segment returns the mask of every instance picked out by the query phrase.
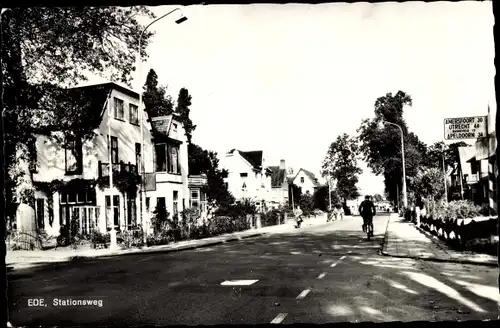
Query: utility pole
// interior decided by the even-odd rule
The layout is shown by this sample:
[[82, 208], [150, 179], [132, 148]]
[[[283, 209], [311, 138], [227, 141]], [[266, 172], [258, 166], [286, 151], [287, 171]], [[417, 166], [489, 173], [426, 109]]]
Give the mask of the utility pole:
[[445, 143], [443, 139], [442, 155], [443, 165], [444, 189], [444, 194], [446, 202], [448, 202], [447, 182], [447, 176], [445, 160]]

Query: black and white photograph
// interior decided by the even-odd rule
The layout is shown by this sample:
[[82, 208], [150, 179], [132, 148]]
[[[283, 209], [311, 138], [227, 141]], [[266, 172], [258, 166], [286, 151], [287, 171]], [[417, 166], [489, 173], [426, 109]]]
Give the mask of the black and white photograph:
[[1, 9], [1, 88], [3, 151], [6, 327], [47, 326], [132, 326], [302, 324], [474, 321], [493, 324], [500, 319], [500, 265], [499, 248], [496, 75], [494, 1], [391, 2], [235, 3], [86, 5], [74, 4], [16, 7], [14, 2]]

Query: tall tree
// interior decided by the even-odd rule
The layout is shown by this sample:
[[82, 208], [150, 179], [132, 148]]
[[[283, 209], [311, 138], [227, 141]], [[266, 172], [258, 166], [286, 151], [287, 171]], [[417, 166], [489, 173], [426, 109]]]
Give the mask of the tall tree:
[[358, 132], [361, 145], [360, 149], [368, 165], [376, 175], [384, 175], [385, 190], [388, 194], [388, 198], [394, 202], [397, 198], [397, 189], [401, 194], [402, 188], [402, 164], [401, 133], [398, 127], [391, 124], [380, 126], [382, 120], [387, 122], [394, 123], [400, 126], [403, 133], [405, 155], [405, 167], [407, 177], [414, 177], [422, 164], [425, 157], [426, 146], [419, 139], [416, 135], [408, 131], [407, 125], [403, 117], [404, 106], [412, 106], [412, 101], [411, 96], [402, 91], [398, 91], [395, 95], [388, 93], [384, 96], [378, 98], [375, 103], [374, 108], [375, 118], [363, 120]]
[[204, 191], [206, 191], [208, 202], [213, 205], [223, 207], [233, 204], [235, 199], [228, 190], [224, 180], [227, 176], [227, 171], [219, 169], [219, 161], [215, 152], [205, 150], [201, 147], [195, 144], [190, 143], [188, 146], [188, 151], [189, 171], [190, 175], [207, 174], [207, 186]]
[[337, 137], [336, 141], [332, 142], [329, 148], [326, 156], [323, 162], [322, 169], [322, 173], [323, 177], [330, 177], [337, 182], [337, 195], [345, 201], [359, 197], [359, 193], [356, 185], [358, 182], [358, 175], [362, 173], [362, 171], [357, 164], [357, 160], [359, 153], [359, 148], [357, 144], [357, 140], [349, 136], [345, 133]]
[[145, 85], [144, 84], [143, 99], [144, 103], [147, 114], [151, 117], [169, 115], [173, 113], [173, 101], [170, 95], [167, 95], [166, 91], [166, 87], [160, 86], [158, 82], [158, 77], [155, 71], [152, 68], [148, 73]]
[[180, 117], [180, 119], [183, 124], [189, 144], [191, 142], [192, 134], [196, 127], [190, 118], [190, 110], [189, 106], [191, 106], [191, 100], [192, 98], [189, 92], [186, 88], [182, 88], [179, 92], [177, 103], [176, 112]]
[[[16, 158], [16, 154], [28, 152], [27, 161], [34, 161], [33, 147], [34, 137], [41, 125], [46, 124], [46, 117], [50, 118], [55, 127], [66, 122], [58, 122], [57, 118], [81, 120], [81, 116], [64, 115], [63, 106], [43, 107], [43, 103], [58, 103], [62, 95], [55, 86], [69, 87], [87, 79], [87, 71], [114, 81], [130, 84], [130, 73], [135, 70], [135, 59], [138, 51], [146, 58], [146, 48], [153, 33], [149, 32], [144, 34], [141, 50], [137, 41], [143, 27], [136, 21], [137, 15], [146, 15], [154, 19], [154, 14], [144, 7], [123, 8], [117, 7], [27, 7], [10, 9], [2, 13], [1, 23], [2, 39], [1, 66], [3, 78], [2, 84], [3, 90], [2, 95], [4, 130], [4, 154], [6, 167], [9, 171], [19, 173], [14, 175], [7, 174], [7, 185], [16, 188], [33, 173], [20, 168], [33, 165], [15, 167], [21, 159]], [[6, 193], [8, 205], [14, 202], [31, 202], [21, 195], [26, 193], [17, 192], [17, 199], [13, 199], [13, 190], [7, 189]], [[55, 87], [48, 84], [41, 81], [50, 81]]]

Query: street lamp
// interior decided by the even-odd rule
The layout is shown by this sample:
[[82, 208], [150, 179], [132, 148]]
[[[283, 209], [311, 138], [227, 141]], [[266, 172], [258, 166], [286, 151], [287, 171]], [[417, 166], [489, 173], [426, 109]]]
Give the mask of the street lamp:
[[139, 93], [140, 131], [141, 153], [141, 197], [140, 207], [142, 228], [143, 228], [143, 240], [145, 244], [147, 240], [147, 230], [145, 226], [145, 216], [144, 212], [145, 206], [145, 176], [144, 153], [144, 112], [145, 108], [142, 108], [142, 95], [141, 88], [142, 66], [142, 57], [141, 53], [142, 39], [144, 34], [149, 27], [158, 21], [166, 17], [176, 11], [181, 11], [181, 17], [175, 21], [178, 25], [187, 20], [187, 18], [182, 13], [181, 8], [176, 8], [171, 11], [156, 19], [147, 25], [142, 31], [139, 38], [138, 59], [139, 57], [138, 70], [138, 82], [139, 86], [138, 89]]
[[381, 120], [380, 123], [381, 126], [387, 124], [395, 126], [400, 129], [401, 137], [401, 149], [402, 155], [403, 185], [403, 205], [406, 209], [408, 205], [407, 200], [406, 176], [405, 169], [405, 165], [404, 144], [404, 136], [402, 128], [397, 124]]

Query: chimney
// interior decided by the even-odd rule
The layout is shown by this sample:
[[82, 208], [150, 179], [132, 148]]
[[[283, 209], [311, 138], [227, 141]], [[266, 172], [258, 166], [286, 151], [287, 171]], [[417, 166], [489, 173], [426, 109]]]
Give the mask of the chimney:
[[286, 168], [285, 164], [285, 160], [281, 159], [283, 160], [280, 160], [280, 169], [281, 169], [285, 170]]

